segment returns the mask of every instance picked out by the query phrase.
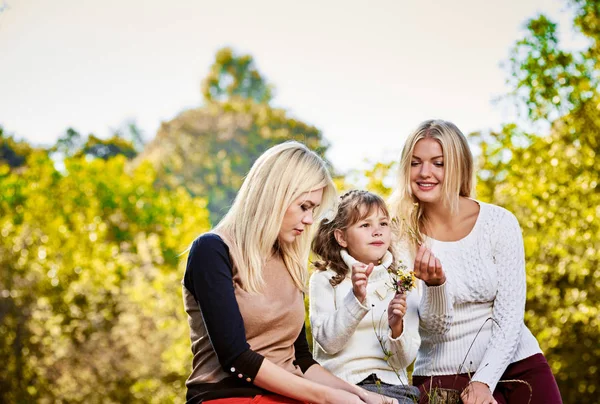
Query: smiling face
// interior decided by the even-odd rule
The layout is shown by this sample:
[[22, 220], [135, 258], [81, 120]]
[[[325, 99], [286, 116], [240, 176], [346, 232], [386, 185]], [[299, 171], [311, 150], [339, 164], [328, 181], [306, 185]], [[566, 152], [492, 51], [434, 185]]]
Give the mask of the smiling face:
[[303, 233], [306, 227], [313, 223], [313, 216], [315, 208], [320, 205], [323, 195], [323, 188], [310, 192], [304, 193], [294, 201], [292, 203], [285, 212], [278, 236], [279, 243], [293, 243], [298, 235]]
[[339, 230], [335, 230], [335, 236], [339, 245], [347, 249], [349, 254], [357, 260], [365, 264], [373, 263], [377, 265], [380, 259], [384, 256], [390, 245], [391, 239], [391, 231], [389, 225], [389, 219], [388, 215], [376, 206], [369, 212], [364, 211], [366, 207], [361, 208], [361, 216], [363, 218], [349, 227], [345, 231]]
[[420, 202], [434, 204], [442, 201], [442, 188], [445, 174], [444, 167], [444, 160], [442, 147], [437, 140], [430, 138], [423, 138], [416, 143], [411, 160], [410, 176], [411, 188], [413, 194]]

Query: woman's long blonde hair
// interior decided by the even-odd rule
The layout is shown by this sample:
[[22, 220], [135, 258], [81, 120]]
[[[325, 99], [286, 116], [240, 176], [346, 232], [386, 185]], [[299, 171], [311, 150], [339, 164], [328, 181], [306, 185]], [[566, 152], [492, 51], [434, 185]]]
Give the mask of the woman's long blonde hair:
[[230, 210], [215, 228], [215, 232], [226, 237], [230, 243], [230, 252], [242, 282], [243, 289], [251, 293], [261, 293], [264, 285], [263, 268], [267, 259], [273, 255], [274, 248], [278, 249], [293, 280], [299, 289], [305, 290], [308, 275], [307, 266], [312, 233], [309, 226], [292, 244], [278, 243], [278, 237], [284, 216], [289, 206], [304, 193], [324, 188], [321, 205], [314, 210], [315, 221], [334, 203], [336, 192], [332, 179], [323, 160], [315, 153], [299, 142], [289, 141], [270, 148], [256, 160], [245, 179]]
[[398, 234], [408, 238], [414, 253], [420, 244], [424, 242], [424, 235], [422, 231], [427, 225], [423, 207], [412, 192], [410, 177], [411, 169], [411, 163], [416, 143], [422, 139], [429, 138], [436, 140], [442, 148], [444, 163], [444, 179], [442, 185], [442, 193], [444, 202], [449, 208], [452, 215], [458, 213], [459, 197], [473, 197], [474, 188], [473, 157], [466, 138], [456, 125], [450, 122], [442, 120], [427, 120], [420, 124], [417, 128], [407, 139], [403, 148], [399, 165], [397, 186], [389, 201], [390, 206]]

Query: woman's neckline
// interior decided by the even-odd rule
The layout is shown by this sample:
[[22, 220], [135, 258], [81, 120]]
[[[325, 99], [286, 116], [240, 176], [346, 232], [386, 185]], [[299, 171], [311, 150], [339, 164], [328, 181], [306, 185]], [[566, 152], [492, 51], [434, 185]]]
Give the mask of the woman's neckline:
[[475, 232], [481, 220], [482, 212], [484, 208], [484, 204], [474, 199], [468, 198], [475, 202], [479, 207], [479, 212], [477, 213], [477, 217], [473, 226], [468, 233], [464, 236], [456, 240], [440, 240], [429, 236], [424, 233], [426, 240], [430, 240], [437, 243], [448, 244], [459, 243], [464, 241], [470, 238]]

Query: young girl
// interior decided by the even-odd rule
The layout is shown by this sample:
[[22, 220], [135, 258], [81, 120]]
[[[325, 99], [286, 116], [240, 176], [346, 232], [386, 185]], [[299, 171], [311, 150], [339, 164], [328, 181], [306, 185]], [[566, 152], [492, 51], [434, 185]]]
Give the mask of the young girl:
[[364, 403], [379, 404], [384, 397], [366, 391], [335, 377], [316, 363], [309, 352], [304, 327], [305, 312], [303, 299], [313, 218], [332, 203], [335, 192], [332, 180], [322, 159], [299, 142], [286, 142], [268, 150], [256, 161], [245, 179], [232, 207], [215, 229], [197, 238], [191, 246], [183, 282], [184, 307], [188, 315], [193, 363], [193, 369], [186, 383], [188, 404], [207, 402], [218, 404], [305, 403], [359, 404]]
[[[462, 389], [462, 399], [465, 404], [513, 403], [550, 404], [562, 403], [555, 380], [535, 338], [524, 323], [526, 291], [524, 248], [519, 223], [513, 214], [501, 207], [471, 199], [473, 184], [473, 159], [466, 138], [454, 124], [439, 120], [430, 120], [422, 123], [406, 141], [401, 157], [398, 186], [392, 198], [392, 212], [402, 226], [401, 231], [414, 237], [412, 247], [416, 262], [431, 262], [422, 246], [426, 245], [437, 255], [447, 273], [449, 293], [451, 299], [453, 322], [446, 334], [437, 332], [435, 327], [420, 328], [422, 342], [418, 352], [413, 375], [414, 385], [420, 385], [423, 400], [427, 398], [426, 391], [437, 388]], [[528, 384], [515, 382], [510, 379], [520, 379]]]
[[394, 294], [388, 270], [395, 270], [399, 263], [391, 248], [392, 235], [387, 207], [380, 197], [369, 192], [353, 190], [342, 196], [334, 219], [321, 221], [312, 245], [313, 251], [323, 260], [315, 262], [316, 271], [310, 279], [310, 319], [314, 341], [313, 352], [316, 360], [324, 367], [340, 378], [363, 387], [398, 399], [400, 403], [413, 403], [418, 396], [418, 389], [409, 385], [406, 368], [414, 360], [419, 344], [417, 308], [419, 301], [416, 291], [405, 294]]

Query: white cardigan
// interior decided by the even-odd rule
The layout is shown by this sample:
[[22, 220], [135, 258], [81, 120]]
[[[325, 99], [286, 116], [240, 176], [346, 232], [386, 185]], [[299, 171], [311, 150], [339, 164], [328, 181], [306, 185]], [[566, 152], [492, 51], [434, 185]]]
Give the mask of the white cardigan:
[[[350, 277], [352, 264], [357, 261], [347, 254], [342, 256], [349, 268], [348, 276], [336, 287], [332, 287], [329, 281], [336, 273], [331, 270], [314, 272], [310, 280], [310, 317], [313, 339], [313, 355], [320, 364], [335, 375], [353, 384], [360, 382], [374, 372], [383, 382], [396, 385], [408, 383], [406, 368], [414, 361], [420, 342], [418, 328], [419, 322], [417, 310], [419, 299], [417, 290], [410, 291], [407, 296], [407, 311], [404, 318], [403, 333], [395, 339], [391, 338], [387, 317], [387, 308], [394, 295], [387, 269], [392, 262], [392, 255], [388, 252], [384, 257], [382, 264], [375, 267], [369, 278], [365, 303], [361, 304], [354, 295]], [[377, 333], [386, 348], [392, 355], [387, 363]]]

